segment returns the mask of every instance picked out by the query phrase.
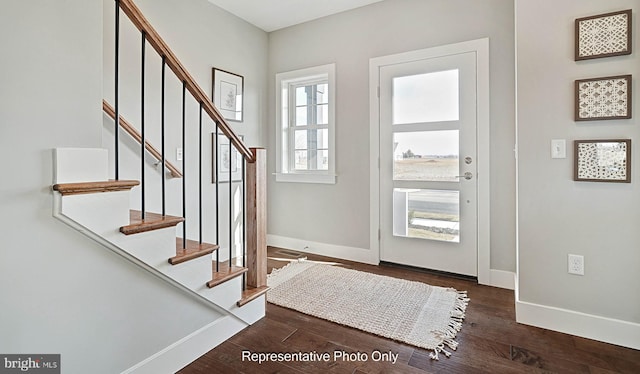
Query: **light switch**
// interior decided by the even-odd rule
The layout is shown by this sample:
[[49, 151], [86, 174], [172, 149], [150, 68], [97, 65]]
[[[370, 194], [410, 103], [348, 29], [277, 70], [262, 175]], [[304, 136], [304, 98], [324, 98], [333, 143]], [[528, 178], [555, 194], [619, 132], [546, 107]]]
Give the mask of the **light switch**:
[[551, 142], [551, 158], [557, 159], [561, 159], [566, 158], [566, 140], [564, 139], [552, 139]]
[[176, 160], [178, 161], [182, 161], [183, 157], [183, 152], [182, 148], [176, 148]]

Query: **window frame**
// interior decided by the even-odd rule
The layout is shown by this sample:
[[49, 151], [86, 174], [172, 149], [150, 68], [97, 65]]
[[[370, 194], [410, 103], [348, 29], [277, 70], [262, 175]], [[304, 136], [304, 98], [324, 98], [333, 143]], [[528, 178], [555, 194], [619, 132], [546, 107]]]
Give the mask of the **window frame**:
[[[336, 184], [335, 161], [335, 91], [335, 64], [328, 64], [319, 66], [280, 73], [276, 74], [276, 143], [277, 159], [275, 176], [277, 182], [320, 183], [325, 184]], [[308, 124], [303, 126], [296, 126], [294, 122], [295, 118], [292, 114], [296, 109], [296, 99], [295, 88], [318, 83], [328, 83], [328, 112], [327, 125]], [[327, 169], [315, 170], [301, 170], [295, 169], [295, 130], [303, 130], [326, 129], [328, 133], [328, 162]], [[317, 152], [325, 148], [316, 149]]]

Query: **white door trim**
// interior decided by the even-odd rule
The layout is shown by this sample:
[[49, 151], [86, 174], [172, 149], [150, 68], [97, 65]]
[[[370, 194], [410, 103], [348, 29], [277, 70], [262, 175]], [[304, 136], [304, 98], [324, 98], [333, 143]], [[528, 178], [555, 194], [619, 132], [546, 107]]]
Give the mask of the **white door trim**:
[[379, 72], [381, 67], [388, 65], [468, 52], [475, 52], [477, 57], [476, 63], [477, 73], [477, 150], [478, 157], [477, 172], [478, 177], [477, 181], [478, 247], [478, 283], [491, 285], [490, 258], [490, 115], [489, 80], [489, 38], [485, 38], [380, 57], [370, 59], [370, 170], [370, 249], [380, 257], [379, 225], [380, 219], [380, 162], [379, 158], [380, 148], [380, 105], [379, 98], [380, 76]]

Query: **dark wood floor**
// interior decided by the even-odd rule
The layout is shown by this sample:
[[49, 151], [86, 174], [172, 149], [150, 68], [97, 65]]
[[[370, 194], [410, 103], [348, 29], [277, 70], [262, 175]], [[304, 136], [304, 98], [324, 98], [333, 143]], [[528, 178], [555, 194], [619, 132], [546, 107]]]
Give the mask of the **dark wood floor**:
[[[433, 285], [467, 290], [470, 300], [462, 330], [455, 339], [460, 343], [449, 359], [442, 355], [439, 361], [430, 360], [428, 351], [386, 339], [267, 303], [266, 317], [244, 330], [184, 368], [180, 373], [355, 373], [510, 373], [640, 373], [640, 351], [515, 323], [514, 296], [513, 291], [478, 285], [474, 282], [388, 266], [375, 266], [309, 255], [310, 260], [339, 262], [346, 267], [378, 274], [424, 282]], [[328, 352], [333, 355], [336, 350], [368, 353], [369, 359], [365, 362], [270, 362], [260, 364], [241, 360], [244, 350], [254, 352]], [[296, 258], [296, 252], [269, 247], [269, 271], [287, 264], [273, 258]], [[395, 364], [387, 362], [373, 362], [371, 352], [376, 351], [397, 353], [399, 358]]]

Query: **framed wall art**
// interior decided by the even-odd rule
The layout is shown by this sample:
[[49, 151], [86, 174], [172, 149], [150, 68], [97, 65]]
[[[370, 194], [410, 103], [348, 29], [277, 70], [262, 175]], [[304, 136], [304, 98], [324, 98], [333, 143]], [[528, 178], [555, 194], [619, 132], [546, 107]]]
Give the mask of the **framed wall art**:
[[212, 75], [212, 98], [214, 105], [218, 108], [225, 119], [230, 121], [243, 122], [243, 102], [244, 80], [243, 76], [232, 73], [221, 69], [213, 68]]
[[581, 121], [619, 119], [631, 119], [632, 104], [631, 75], [616, 76], [577, 80], [575, 82], [575, 121]]
[[[216, 178], [219, 178], [220, 183], [229, 183], [229, 173], [231, 173], [232, 182], [241, 181], [242, 179], [242, 165], [243, 159], [237, 149], [231, 145], [228, 138], [223, 134], [216, 134], [215, 132], [211, 134], [212, 146], [212, 174], [211, 183], [216, 183]], [[241, 135], [237, 136], [242, 140], [245, 138]]]
[[630, 183], [631, 179], [631, 139], [615, 139], [613, 140], [578, 140], [574, 141], [574, 152], [575, 156], [574, 171], [574, 181], [580, 181], [603, 182], [611, 182]]
[[590, 59], [632, 54], [632, 9], [575, 19], [575, 61]]

